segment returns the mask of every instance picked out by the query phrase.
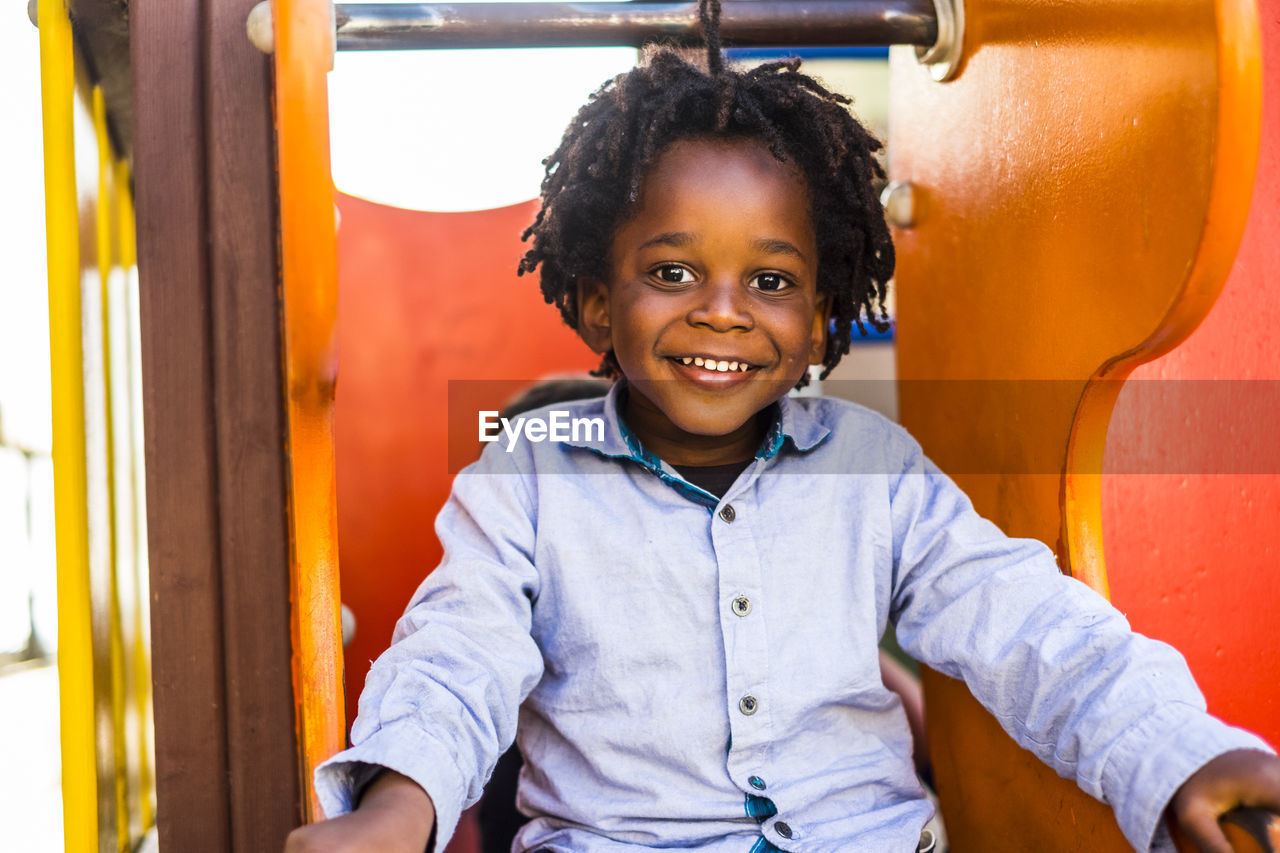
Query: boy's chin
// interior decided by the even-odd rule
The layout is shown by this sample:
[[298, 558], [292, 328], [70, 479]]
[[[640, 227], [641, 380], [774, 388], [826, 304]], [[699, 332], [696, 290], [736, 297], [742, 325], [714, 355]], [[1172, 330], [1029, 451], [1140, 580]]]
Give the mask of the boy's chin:
[[725, 405], [703, 407], [699, 406], [688, 407], [679, 412], [667, 412], [668, 417], [675, 426], [688, 435], [711, 439], [728, 437], [740, 434], [742, 430], [756, 428], [755, 420], [761, 411], [769, 408], [771, 403], [760, 408], [750, 407], [739, 408]]
[[[714, 445], [717, 439], [742, 440], [745, 433], [760, 430], [757, 415], [770, 409], [792, 386], [775, 383], [746, 383], [735, 391], [699, 391], [680, 381], [663, 380], [644, 382], [631, 381], [633, 392], [639, 392], [632, 404], [648, 410], [650, 417], [657, 416], [656, 420], [649, 421], [649, 428], [665, 432], [674, 428], [671, 438], [681, 434], [688, 440], [698, 444]], [[661, 420], [668, 424], [665, 428], [658, 425]]]

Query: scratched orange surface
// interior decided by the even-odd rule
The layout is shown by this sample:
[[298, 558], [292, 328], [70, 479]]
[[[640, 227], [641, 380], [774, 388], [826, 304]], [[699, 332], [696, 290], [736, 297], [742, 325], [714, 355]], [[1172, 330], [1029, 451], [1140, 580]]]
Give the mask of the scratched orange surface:
[[[1108, 467], [1123, 471], [1102, 481], [1102, 514], [1107, 565], [1113, 599], [1138, 629], [1172, 643], [1185, 654], [1213, 712], [1280, 745], [1280, 647], [1273, 621], [1280, 602], [1280, 467], [1277, 463], [1280, 423], [1280, 152], [1280, 86], [1264, 87], [1262, 137], [1252, 202], [1241, 247], [1223, 292], [1204, 322], [1187, 341], [1163, 357], [1138, 368], [1132, 377], [1143, 386], [1122, 391], [1107, 438]], [[1267, 82], [1280, 81], [1280, 13], [1262, 18], [1263, 65]]]
[[[890, 127], [891, 176], [916, 184], [920, 207], [916, 227], [895, 232], [899, 252], [897, 341], [901, 420], [972, 497], [977, 508], [1013, 535], [1038, 537], [1056, 550], [1065, 569], [1105, 593], [1098, 469], [1118, 380], [1136, 365], [1179, 343], [1207, 313], [1222, 286], [1243, 229], [1257, 152], [1260, 75], [1255, 7], [1244, 0], [1089, 0], [1068, 4], [1040, 0], [967, 0], [965, 62], [957, 80], [936, 84], [902, 51], [893, 58]], [[932, 754], [953, 851], [1126, 850], [1111, 813], [1015, 745], [959, 683], [930, 673], [925, 677]]]
[[327, 82], [333, 39], [329, 4], [315, 0], [275, 0], [275, 38], [276, 124], [278, 151], [289, 462], [289, 488], [294, 696], [304, 789], [311, 793], [304, 806], [308, 820], [320, 814], [310, 782], [315, 765], [345, 746], [342, 694], [342, 655], [339, 613], [333, 430], [333, 401], [336, 373], [336, 333], [337, 289], [334, 203], [329, 164]]

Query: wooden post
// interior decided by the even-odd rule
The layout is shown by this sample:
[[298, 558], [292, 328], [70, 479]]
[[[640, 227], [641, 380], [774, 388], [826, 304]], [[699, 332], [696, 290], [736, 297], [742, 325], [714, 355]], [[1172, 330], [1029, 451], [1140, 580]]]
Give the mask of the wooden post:
[[269, 63], [245, 37], [245, 19], [255, 0], [137, 0], [129, 6], [135, 101], [134, 150], [141, 313], [156, 732], [157, 820], [162, 850], [279, 850], [288, 831], [302, 820], [302, 799], [291, 674], [287, 473], [276, 237], [276, 203]]

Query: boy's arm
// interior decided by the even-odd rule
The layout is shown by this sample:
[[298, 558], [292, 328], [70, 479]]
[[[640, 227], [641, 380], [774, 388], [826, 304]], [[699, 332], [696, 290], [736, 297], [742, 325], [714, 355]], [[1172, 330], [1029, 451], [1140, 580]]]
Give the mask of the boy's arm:
[[1273, 755], [1251, 750], [1238, 750], [1223, 754], [1207, 763], [1179, 788], [1168, 809], [1184, 832], [1202, 853], [1231, 853], [1232, 849], [1218, 822], [1221, 816], [1238, 807], [1262, 808], [1280, 815], [1280, 760]]
[[410, 779], [393, 771], [386, 771], [371, 783], [361, 798], [357, 809], [346, 815], [297, 828], [287, 837], [285, 853], [422, 853], [429, 848], [435, 824], [435, 813], [431, 799], [421, 787]]
[[1167, 645], [1133, 633], [1122, 615], [1084, 585], [1061, 574], [1050, 551], [1040, 542], [1010, 539], [974, 512], [966, 496], [909, 442], [897, 477], [890, 478], [893, 562], [892, 612], [900, 644], [910, 654], [949, 676], [961, 679], [1017, 742], [1092, 795], [1111, 805], [1128, 840], [1141, 851], [1168, 842], [1160, 820], [1173, 795], [1202, 765], [1235, 749], [1270, 750], [1261, 739], [1211, 718], [1181, 655]]
[[379, 765], [406, 777], [431, 796], [439, 847], [446, 845], [464, 808], [477, 800], [498, 756], [513, 742], [519, 705], [542, 676], [542, 655], [531, 637], [532, 607], [540, 586], [533, 562], [535, 508], [532, 485], [517, 468], [519, 454], [485, 453], [480, 462], [459, 474], [435, 526], [445, 554], [441, 565], [423, 582], [395, 630], [391, 647], [378, 658], [367, 676], [351, 738], [352, 746], [323, 764], [316, 772], [316, 788], [324, 813], [331, 818], [353, 811], [360, 786], [368, 781], [368, 765]]

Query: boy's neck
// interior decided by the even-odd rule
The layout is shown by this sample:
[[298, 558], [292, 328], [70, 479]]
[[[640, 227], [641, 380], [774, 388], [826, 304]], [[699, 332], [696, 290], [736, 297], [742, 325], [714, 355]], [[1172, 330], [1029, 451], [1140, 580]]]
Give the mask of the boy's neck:
[[648, 400], [628, 387], [623, 390], [621, 413], [626, 425], [648, 450], [672, 466], [693, 466], [700, 467], [724, 465], [748, 461], [754, 458], [773, 420], [775, 408], [772, 404], [759, 412], [736, 430], [726, 435], [712, 436], [691, 434], [678, 429]]

